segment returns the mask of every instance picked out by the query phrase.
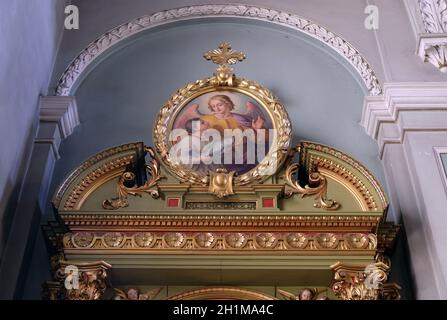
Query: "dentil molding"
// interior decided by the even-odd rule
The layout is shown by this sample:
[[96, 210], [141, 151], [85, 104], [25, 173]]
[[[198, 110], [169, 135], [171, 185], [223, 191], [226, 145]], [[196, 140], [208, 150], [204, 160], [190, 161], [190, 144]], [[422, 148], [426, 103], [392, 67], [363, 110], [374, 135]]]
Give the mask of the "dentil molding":
[[447, 131], [447, 83], [441, 82], [437, 83], [386, 83], [383, 88], [384, 92], [382, 96], [374, 96], [366, 97], [364, 103], [361, 124], [369, 135], [377, 141], [379, 145], [379, 154], [381, 158], [386, 144], [395, 143], [402, 143], [406, 132], [413, 131]]
[[123, 24], [105, 33], [86, 47], [73, 61], [66, 69], [59, 80], [56, 92], [58, 96], [66, 96], [72, 94], [78, 81], [91, 64], [106, 51], [116, 44], [131, 36], [154, 27], [174, 22], [200, 18], [221, 17], [235, 17], [261, 20], [289, 27], [304, 33], [322, 42], [334, 50], [348, 61], [360, 75], [370, 95], [375, 96], [380, 95], [382, 90], [378, 80], [372, 68], [363, 56], [348, 42], [336, 34], [317, 24], [293, 14], [261, 7], [242, 5], [198, 5], [163, 11], [140, 17]]

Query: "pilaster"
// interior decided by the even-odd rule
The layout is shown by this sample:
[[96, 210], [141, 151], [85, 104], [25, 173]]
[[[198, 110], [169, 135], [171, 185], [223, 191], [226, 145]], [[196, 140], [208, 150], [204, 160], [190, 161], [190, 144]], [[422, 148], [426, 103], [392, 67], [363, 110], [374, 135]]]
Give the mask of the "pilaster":
[[[420, 15], [423, 27], [419, 27], [418, 44], [417, 53], [424, 62], [428, 62], [435, 66], [440, 71], [447, 74], [447, 0], [418, 0]], [[421, 26], [421, 24], [413, 23], [417, 25]]]
[[32, 152], [32, 158], [25, 177], [25, 182], [21, 192], [16, 211], [14, 215], [10, 233], [6, 246], [0, 268], [0, 282], [1, 286], [0, 299], [16, 299], [21, 297], [29, 266], [30, 252], [34, 246], [40, 225], [40, 220], [47, 197], [54, 166], [59, 156], [58, 151], [61, 140], [73, 132], [74, 127], [79, 124], [76, 105], [74, 97], [41, 97], [40, 104], [40, 121]]
[[366, 97], [361, 123], [369, 135], [377, 141], [388, 184], [391, 201], [398, 220], [402, 219], [406, 227], [413, 277], [415, 281], [416, 297], [420, 299], [447, 299], [447, 252], [444, 245], [447, 226], [447, 217], [444, 212], [447, 205], [447, 195], [444, 187], [445, 173], [439, 163], [439, 149], [447, 146], [447, 83], [395, 83], [384, 85], [384, 94], [380, 97]]

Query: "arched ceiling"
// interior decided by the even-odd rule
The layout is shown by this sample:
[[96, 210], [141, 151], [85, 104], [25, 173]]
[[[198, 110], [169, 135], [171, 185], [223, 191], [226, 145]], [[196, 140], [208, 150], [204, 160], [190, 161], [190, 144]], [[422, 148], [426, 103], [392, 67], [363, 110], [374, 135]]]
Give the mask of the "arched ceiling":
[[96, 64], [118, 47], [122, 47], [127, 39], [134, 37], [141, 32], [176, 22], [200, 19], [223, 18], [232, 18], [256, 20], [270, 23], [290, 28], [313, 38], [334, 51], [349, 62], [364, 84], [369, 94], [374, 96], [381, 94], [382, 89], [374, 71], [364, 56], [346, 40], [322, 26], [295, 14], [256, 6], [236, 5], [200, 5], [162, 11], [140, 17], [118, 26], [107, 32], [91, 43], [72, 61], [60, 78], [56, 90], [57, 95], [68, 95], [73, 94], [79, 84], [92, 68]]
[[179, 88], [192, 81], [210, 76], [216, 67], [202, 58], [203, 52], [216, 48], [221, 41], [229, 41], [234, 49], [244, 51], [247, 55], [246, 61], [235, 66], [236, 76], [252, 79], [272, 90], [284, 104], [292, 121], [295, 143], [302, 139], [327, 144], [344, 151], [363, 163], [384, 183], [382, 168], [377, 156], [377, 146], [364, 132], [359, 124], [364, 96], [368, 94], [364, 83], [350, 63], [330, 48], [313, 38], [289, 28], [254, 20], [222, 18], [183, 21], [144, 31], [122, 42], [101, 61], [91, 65], [92, 69], [79, 85], [76, 94], [81, 124], [61, 145], [60, 152], [62, 158], [56, 165], [53, 189], [62, 181], [64, 176], [91, 155], [109, 147], [133, 141], [142, 141], [151, 146], [152, 129], [155, 116], [165, 101]]

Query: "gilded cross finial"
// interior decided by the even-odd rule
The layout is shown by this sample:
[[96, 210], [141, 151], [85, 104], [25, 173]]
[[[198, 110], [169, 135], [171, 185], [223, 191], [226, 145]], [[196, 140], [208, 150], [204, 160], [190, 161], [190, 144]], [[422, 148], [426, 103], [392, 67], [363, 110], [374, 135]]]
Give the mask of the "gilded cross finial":
[[210, 50], [203, 55], [206, 60], [210, 60], [214, 63], [220, 66], [216, 69], [214, 81], [215, 81], [216, 85], [222, 86], [224, 85], [229, 86], [233, 86], [235, 77], [233, 73], [233, 69], [228, 66], [234, 64], [239, 61], [243, 61], [246, 57], [243, 52], [237, 52], [232, 49], [230, 43], [224, 42], [219, 45], [218, 49]]
[[207, 60], [211, 60], [212, 62], [221, 66], [226, 66], [232, 64], [234, 64], [239, 61], [243, 61], [246, 57], [244, 53], [240, 52], [234, 51], [229, 43], [224, 42], [219, 45], [218, 49], [216, 49], [209, 51], [204, 54], [204, 58]]

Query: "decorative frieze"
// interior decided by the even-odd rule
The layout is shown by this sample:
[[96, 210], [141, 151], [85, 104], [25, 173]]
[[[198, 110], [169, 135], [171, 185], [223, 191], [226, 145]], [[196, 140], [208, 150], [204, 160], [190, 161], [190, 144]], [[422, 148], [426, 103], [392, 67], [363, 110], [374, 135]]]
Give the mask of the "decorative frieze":
[[104, 232], [84, 231], [80, 232], [68, 233], [64, 236], [63, 243], [64, 250], [89, 250], [120, 251], [144, 251], [153, 252], [187, 250], [202, 251], [212, 250], [217, 252], [222, 251], [258, 251], [271, 250], [284, 252], [289, 251], [332, 251], [363, 250], [368, 251], [377, 249], [377, 239], [375, 234], [353, 233], [320, 233], [298, 232], [178, 232], [171, 231], [161, 232]]

